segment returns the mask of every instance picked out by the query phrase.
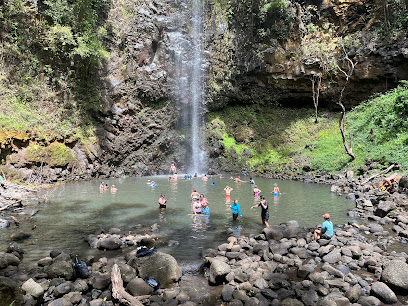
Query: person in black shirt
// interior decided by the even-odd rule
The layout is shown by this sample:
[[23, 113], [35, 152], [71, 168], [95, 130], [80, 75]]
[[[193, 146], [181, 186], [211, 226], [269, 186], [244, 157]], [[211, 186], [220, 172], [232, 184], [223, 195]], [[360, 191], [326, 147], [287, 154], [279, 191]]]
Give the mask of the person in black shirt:
[[269, 222], [269, 213], [268, 208], [269, 204], [268, 203], [265, 199], [265, 197], [261, 195], [260, 198], [260, 203], [251, 207], [250, 209], [252, 210], [253, 208], [261, 206], [262, 209], [261, 216], [263, 224], [267, 227], [269, 227], [268, 220]]

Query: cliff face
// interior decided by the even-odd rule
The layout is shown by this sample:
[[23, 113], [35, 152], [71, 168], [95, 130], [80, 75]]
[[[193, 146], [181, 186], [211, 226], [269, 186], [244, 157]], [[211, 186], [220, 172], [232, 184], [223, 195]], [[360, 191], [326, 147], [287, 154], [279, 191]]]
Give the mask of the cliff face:
[[[266, 103], [277, 102], [285, 106], [313, 106], [311, 77], [320, 76], [322, 80], [320, 91], [320, 105], [334, 107], [345, 80], [345, 75], [340, 69], [347, 71], [348, 62], [345, 55], [355, 64], [355, 70], [345, 91], [344, 103], [348, 106], [357, 104], [376, 92], [380, 92], [394, 87], [398, 81], [408, 77], [408, 42], [404, 28], [407, 24], [397, 25], [391, 22], [399, 16], [383, 16], [384, 12], [399, 10], [407, 13], [407, 7], [401, 3], [398, 7], [383, 8], [386, 4], [381, 1], [368, 0], [364, 1], [273, 1], [266, 4], [262, 1], [246, 1], [234, 0], [227, 10], [216, 4], [211, 10], [208, 29], [212, 36], [211, 42], [208, 47], [211, 53], [209, 101], [209, 109], [220, 109], [229, 104]], [[385, 22], [393, 24], [398, 30], [391, 30], [392, 25], [385, 29]]]

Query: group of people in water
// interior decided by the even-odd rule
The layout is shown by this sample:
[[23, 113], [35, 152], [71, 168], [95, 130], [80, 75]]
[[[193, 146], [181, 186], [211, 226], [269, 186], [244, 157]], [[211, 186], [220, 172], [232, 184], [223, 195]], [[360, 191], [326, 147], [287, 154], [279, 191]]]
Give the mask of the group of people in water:
[[110, 189], [110, 191], [113, 195], [114, 194], [117, 192], [117, 189], [115, 185], [111, 185], [111, 187], [109, 188], [108, 184], [107, 184], [103, 182], [101, 182], [99, 188], [101, 193], [102, 193], [109, 190]]

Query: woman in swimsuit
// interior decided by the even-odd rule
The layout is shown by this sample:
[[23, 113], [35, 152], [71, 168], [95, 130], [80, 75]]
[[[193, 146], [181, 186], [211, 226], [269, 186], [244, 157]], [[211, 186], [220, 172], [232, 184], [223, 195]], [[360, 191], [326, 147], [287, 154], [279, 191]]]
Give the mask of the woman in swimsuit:
[[199, 200], [198, 199], [193, 202], [192, 208], [194, 215], [201, 214], [202, 212], [202, 207]]
[[254, 197], [258, 197], [258, 196], [261, 191], [262, 190], [258, 189], [257, 185], [254, 185], [254, 187], [253, 191]]

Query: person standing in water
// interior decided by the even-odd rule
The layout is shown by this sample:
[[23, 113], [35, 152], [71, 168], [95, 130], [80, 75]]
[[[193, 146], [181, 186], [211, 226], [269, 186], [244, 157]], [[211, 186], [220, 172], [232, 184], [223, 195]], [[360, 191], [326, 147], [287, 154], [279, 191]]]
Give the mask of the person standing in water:
[[161, 209], [165, 209], [166, 207], [167, 200], [165, 198], [165, 194], [161, 194], [161, 195], [158, 201], [159, 205], [160, 210]]
[[199, 201], [201, 206], [201, 213], [207, 215], [211, 214], [210, 213], [210, 211], [208, 205], [208, 201], [204, 196], [204, 194], [201, 194], [200, 197]]
[[174, 175], [177, 171], [176, 167], [173, 162], [170, 167], [169, 173], [173, 175], [173, 173]]
[[237, 220], [238, 214], [242, 217], [242, 214], [240, 210], [240, 206], [238, 202], [239, 201], [235, 199], [233, 203], [230, 207], [232, 210], [233, 215], [233, 219], [234, 221]]
[[208, 178], [206, 174], [202, 177], [203, 182], [204, 181], [208, 181]]
[[197, 189], [193, 189], [192, 193], [191, 194], [191, 199], [194, 200], [198, 199], [200, 198], [200, 194], [195, 190]]
[[281, 193], [279, 189], [279, 188], [275, 182], [274, 187], [274, 191], [270, 193], [273, 193], [275, 197], [279, 196]]
[[256, 184], [255, 186], [254, 184], [254, 188], [253, 191], [254, 197], [258, 197], [258, 196], [261, 192], [261, 191]]
[[116, 186], [114, 185], [112, 185], [111, 188], [111, 190], [110, 190], [112, 194], [116, 194], [117, 190]]
[[261, 206], [262, 209], [261, 216], [263, 224], [267, 227], [269, 227], [269, 222], [268, 224], [269, 218], [269, 212], [268, 208], [269, 204], [268, 203], [265, 199], [265, 197], [261, 195], [260, 198], [260, 203], [251, 207], [250, 209], [252, 210], [253, 208]]
[[201, 214], [202, 214], [202, 207], [200, 203], [199, 199], [197, 199], [193, 201], [192, 208], [194, 215]]
[[226, 193], [226, 197], [227, 199], [230, 198], [231, 195], [231, 191], [234, 189], [228, 186], [227, 185], [224, 189], [224, 190]]

